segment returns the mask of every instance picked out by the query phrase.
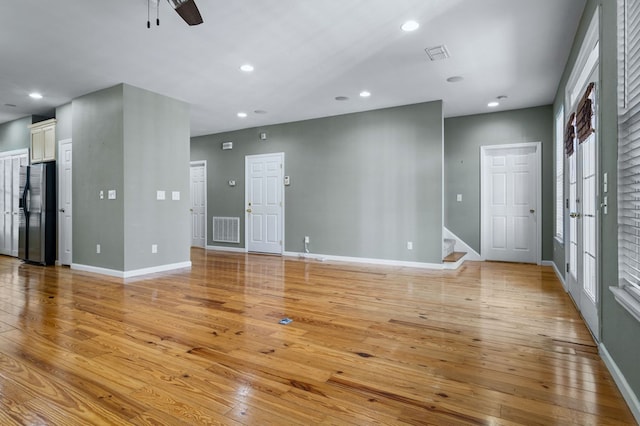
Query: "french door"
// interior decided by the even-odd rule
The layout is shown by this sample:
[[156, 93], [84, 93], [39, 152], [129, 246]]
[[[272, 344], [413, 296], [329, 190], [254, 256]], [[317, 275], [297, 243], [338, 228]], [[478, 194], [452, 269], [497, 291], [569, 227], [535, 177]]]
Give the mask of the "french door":
[[595, 338], [599, 340], [599, 327], [598, 306], [599, 302], [598, 269], [598, 217], [599, 207], [597, 201], [598, 197], [597, 160], [597, 134], [593, 133], [585, 142], [576, 145], [574, 153], [569, 159], [569, 197], [568, 274], [568, 286], [569, 292]]

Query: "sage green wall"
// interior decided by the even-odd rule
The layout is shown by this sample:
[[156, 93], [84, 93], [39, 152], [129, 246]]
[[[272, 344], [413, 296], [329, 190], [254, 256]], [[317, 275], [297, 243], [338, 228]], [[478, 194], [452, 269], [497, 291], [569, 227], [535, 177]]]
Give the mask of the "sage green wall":
[[[124, 154], [123, 143], [124, 117], [123, 86], [119, 85], [80, 97], [72, 101], [73, 167], [73, 263], [121, 271], [124, 269], [124, 201], [122, 194], [124, 183], [123, 158]], [[107, 193], [108, 189], [114, 189], [118, 192], [116, 200], [108, 200]], [[96, 254], [96, 244], [101, 244], [101, 254]], [[105, 191], [104, 199], [99, 198], [99, 190]]]
[[[193, 138], [191, 142], [191, 160], [207, 160], [208, 174], [208, 230], [207, 243], [211, 246], [211, 216], [240, 216], [242, 231], [240, 248], [244, 246], [244, 163], [246, 155], [285, 152], [285, 174], [291, 176], [291, 186], [285, 187], [285, 251], [302, 252], [304, 235], [310, 236], [310, 251], [319, 254], [433, 263], [441, 263], [442, 239], [442, 102], [427, 103], [271, 126]], [[235, 144], [232, 151], [222, 151], [220, 146], [223, 141], [231, 141]], [[267, 131], [268, 141], [258, 141], [258, 133]], [[413, 241], [414, 251], [406, 250], [407, 241]], [[231, 187], [226, 183], [231, 179], [237, 180], [237, 187]]]
[[29, 148], [30, 142], [30, 131], [28, 126], [32, 124], [32, 116], [25, 117], [8, 122], [0, 124], [0, 152], [12, 151], [15, 150]]
[[[583, 40], [591, 19], [595, 13], [601, 13], [600, 28], [600, 60], [599, 117], [600, 165], [599, 183], [603, 182], [602, 173], [608, 173], [608, 215], [601, 215], [600, 246], [600, 288], [601, 302], [599, 307], [602, 342], [629, 384], [636, 396], [640, 398], [640, 365], [637, 360], [640, 349], [640, 323], [615, 301], [608, 287], [617, 285], [618, 274], [617, 217], [617, 39], [617, 2], [606, 0], [588, 0], [577, 34], [568, 63], [565, 69], [556, 98], [554, 111], [558, 111], [563, 101], [568, 78], [573, 68]], [[562, 265], [554, 258], [559, 269]]]
[[[72, 100], [73, 171], [73, 196], [74, 210], [73, 233], [73, 263], [109, 269], [123, 272], [190, 261], [189, 199], [189, 108], [185, 103], [130, 86], [121, 84]], [[167, 200], [156, 201], [156, 190], [167, 190]], [[180, 191], [180, 201], [171, 201], [171, 191]], [[108, 200], [108, 190], [116, 190], [116, 200]], [[151, 254], [151, 244], [158, 244], [158, 254]], [[101, 254], [96, 254], [96, 244], [101, 244]], [[100, 190], [104, 191], [104, 199], [99, 198]]]
[[[539, 107], [484, 114], [449, 118], [444, 120], [444, 165], [445, 175], [444, 184], [445, 226], [452, 232], [481, 255], [480, 192], [480, 146], [535, 142], [542, 142], [542, 214], [537, 217], [542, 217], [542, 260], [549, 260], [553, 259], [553, 125], [552, 106]], [[462, 194], [462, 202], [456, 202], [456, 194]]]
[[[55, 113], [56, 115], [56, 142], [72, 138], [72, 116], [73, 112], [72, 107], [72, 103], [68, 103], [57, 108]], [[57, 150], [56, 153], [57, 156]]]
[[[190, 258], [190, 218], [189, 165], [190, 149], [189, 106], [185, 103], [125, 84], [124, 89], [124, 192], [124, 270], [128, 271], [175, 263], [188, 262]], [[156, 190], [165, 190], [167, 200], [161, 201], [156, 199]], [[180, 200], [174, 202], [171, 198], [172, 191], [180, 191]], [[158, 244], [158, 254], [151, 254], [151, 244]]]

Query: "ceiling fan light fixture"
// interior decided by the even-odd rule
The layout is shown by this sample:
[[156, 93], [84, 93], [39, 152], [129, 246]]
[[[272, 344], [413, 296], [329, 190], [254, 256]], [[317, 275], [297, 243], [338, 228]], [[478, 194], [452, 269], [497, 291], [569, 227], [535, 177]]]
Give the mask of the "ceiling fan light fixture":
[[169, 3], [189, 26], [202, 24], [203, 20], [197, 6], [194, 0], [167, 0]]

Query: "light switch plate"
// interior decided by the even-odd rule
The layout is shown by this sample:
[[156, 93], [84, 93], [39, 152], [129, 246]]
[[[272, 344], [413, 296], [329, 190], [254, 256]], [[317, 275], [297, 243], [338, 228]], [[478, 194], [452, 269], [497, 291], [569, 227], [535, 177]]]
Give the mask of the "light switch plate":
[[157, 193], [157, 200], [165, 200], [166, 198], [166, 194], [164, 190], [158, 190]]
[[178, 191], [172, 191], [172, 200], [176, 201], [180, 200], [180, 192]]
[[111, 200], [115, 200], [116, 198], [116, 190], [108, 190], [108, 199]]
[[462, 194], [457, 194], [456, 200], [458, 201], [456, 202], [462, 202]]

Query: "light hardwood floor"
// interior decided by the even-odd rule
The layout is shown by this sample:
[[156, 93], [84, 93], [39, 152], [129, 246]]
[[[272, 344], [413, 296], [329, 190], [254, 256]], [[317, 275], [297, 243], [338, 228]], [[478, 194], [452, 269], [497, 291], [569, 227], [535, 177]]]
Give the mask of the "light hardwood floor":
[[[528, 265], [467, 262], [456, 272], [304, 261], [268, 256], [218, 253], [192, 250], [192, 270], [124, 281], [58, 267], [41, 268], [0, 256], [0, 425], [27, 424], [87, 425], [92, 424], [432, 424], [436, 425], [513, 424], [636, 424], [599, 355], [594, 342], [551, 268]], [[285, 316], [294, 320], [286, 326], [277, 322]]]

